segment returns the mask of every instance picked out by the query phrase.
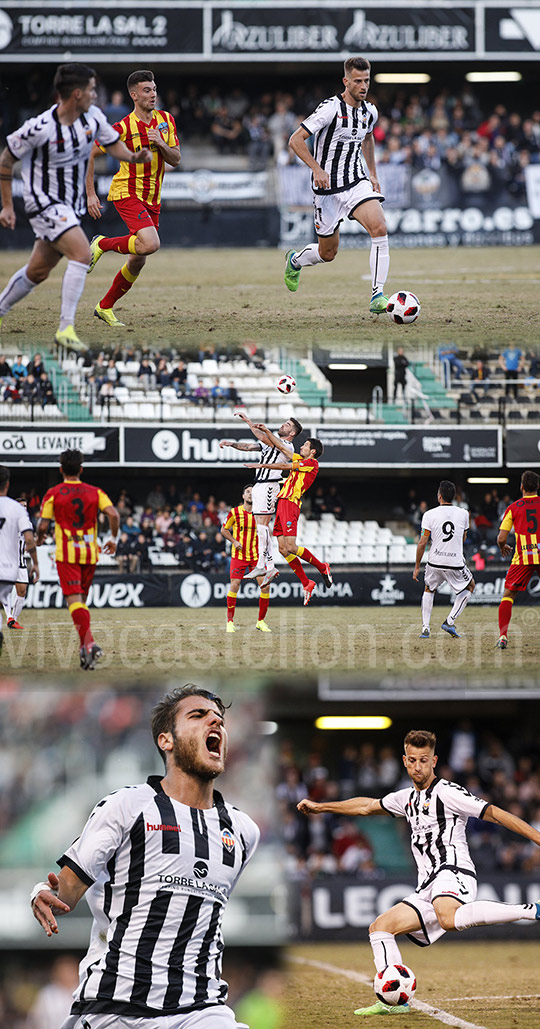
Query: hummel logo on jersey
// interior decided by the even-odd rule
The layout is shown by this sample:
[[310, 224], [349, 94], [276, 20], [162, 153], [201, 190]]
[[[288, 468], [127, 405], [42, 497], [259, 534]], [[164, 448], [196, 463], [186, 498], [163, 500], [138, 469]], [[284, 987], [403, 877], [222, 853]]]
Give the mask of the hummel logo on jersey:
[[147, 831], [166, 831], [181, 832], [181, 828], [177, 825], [165, 824], [152, 824], [147, 821], [146, 826]]
[[233, 837], [231, 832], [227, 829], [223, 829], [221, 839], [222, 837], [222, 842], [226, 849], [230, 852], [234, 849], [235, 841]]
[[204, 861], [198, 861], [194, 866], [194, 872], [197, 878], [205, 878], [208, 873], [208, 867]]

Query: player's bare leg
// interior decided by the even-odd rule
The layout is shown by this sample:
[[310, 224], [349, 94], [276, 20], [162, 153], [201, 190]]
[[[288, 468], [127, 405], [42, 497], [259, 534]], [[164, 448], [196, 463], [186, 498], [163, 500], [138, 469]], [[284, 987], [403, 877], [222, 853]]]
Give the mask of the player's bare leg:
[[389, 247], [387, 229], [385, 220], [380, 201], [375, 199], [370, 199], [358, 206], [351, 216], [365, 228], [371, 238], [370, 265], [372, 280], [372, 294], [370, 306], [370, 313], [380, 314], [386, 311], [388, 299], [384, 294], [384, 287], [388, 275], [389, 265]]
[[315, 586], [315, 582], [307, 577], [302, 567], [301, 561], [297, 553], [297, 548], [296, 538], [292, 537], [281, 536], [277, 538], [280, 552], [287, 562], [292, 570], [300, 580], [303, 586], [304, 596], [304, 607], [309, 604]]
[[505, 588], [498, 610], [499, 632], [499, 638], [496, 645], [497, 649], [506, 649], [508, 644], [507, 634], [513, 610], [513, 605], [517, 592], [509, 589]]
[[532, 921], [540, 919], [540, 906], [539, 902], [524, 904], [515, 904], [492, 901], [477, 901], [461, 904], [450, 896], [439, 896], [432, 901], [440, 925], [447, 931], [456, 930], [460, 931], [482, 925], [506, 924], [523, 919]]
[[[381, 972], [389, 965], [398, 965], [403, 963], [395, 937], [400, 934], [414, 932], [421, 928], [419, 916], [413, 908], [401, 902], [396, 905], [376, 918], [369, 928], [369, 938], [373, 953], [374, 964], [377, 972]], [[357, 1009], [354, 1013], [361, 1016], [381, 1014], [386, 1015], [410, 1011], [408, 1005], [401, 1005], [392, 1008], [378, 1000], [376, 1003], [368, 1007]]]
[[[110, 326], [122, 327], [124, 323], [118, 320], [112, 309], [115, 303], [128, 292], [136, 281], [146, 262], [146, 257], [158, 251], [160, 247], [160, 238], [154, 225], [139, 229], [136, 235], [132, 235], [107, 239], [107, 243], [125, 242], [126, 249], [120, 250], [116, 247], [109, 247], [116, 252], [128, 253], [128, 258], [126, 263], [116, 275], [109, 290], [95, 308], [94, 314]], [[94, 246], [93, 260], [94, 266], [97, 261], [95, 243], [97, 239], [99, 248], [103, 252], [105, 237], [95, 237], [93, 242]]]

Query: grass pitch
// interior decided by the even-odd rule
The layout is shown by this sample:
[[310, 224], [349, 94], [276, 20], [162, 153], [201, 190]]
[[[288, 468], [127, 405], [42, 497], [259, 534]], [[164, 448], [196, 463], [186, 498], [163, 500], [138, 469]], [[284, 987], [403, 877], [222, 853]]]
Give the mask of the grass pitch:
[[[450, 340], [462, 345], [507, 343], [512, 339], [524, 346], [537, 344], [540, 331], [540, 313], [535, 299], [540, 287], [540, 246], [521, 248], [392, 250], [388, 294], [405, 287], [419, 295], [423, 310], [416, 324], [397, 327], [384, 315], [378, 317], [368, 314], [370, 287], [367, 250], [343, 250], [331, 265], [304, 270], [298, 293], [289, 293], [283, 283], [284, 254], [277, 249], [165, 249], [150, 257], [135, 287], [114, 309], [126, 327], [111, 329], [92, 315], [123, 261], [119, 255], [106, 253], [88, 279], [77, 315], [77, 332], [93, 349], [117, 343], [153, 345], [255, 341], [302, 347], [315, 343], [342, 342], [380, 343], [387, 342], [436, 344]], [[58, 325], [63, 261], [47, 281], [5, 317], [0, 334], [3, 346], [41, 346], [52, 344]], [[0, 252], [0, 287], [28, 258], [28, 251]]]
[[[540, 649], [539, 638], [540, 608], [515, 605], [507, 651], [494, 648], [498, 637], [497, 608], [469, 606], [459, 622], [460, 639], [451, 638], [439, 628], [449, 608], [437, 603], [432, 616], [432, 637], [428, 640], [418, 639], [421, 628], [420, 608], [339, 607], [322, 605], [271, 608], [266, 619], [273, 633], [262, 633], [255, 628], [258, 606], [239, 604], [235, 620], [236, 633], [227, 635], [225, 608], [92, 609], [92, 629], [105, 654], [99, 668], [107, 677], [146, 680], [187, 670], [200, 673], [293, 675], [332, 672], [353, 674], [360, 683], [385, 685], [409, 691], [417, 684], [428, 684], [434, 680], [462, 686], [464, 681], [517, 686], [536, 681]], [[23, 631], [4, 629], [4, 647], [0, 662], [2, 673], [72, 674], [78, 667], [78, 637], [66, 609], [22, 610]]]
[[[540, 1024], [540, 980], [538, 972], [538, 945], [536, 940], [530, 942], [444, 941], [424, 950], [407, 943], [400, 945], [404, 962], [412, 967], [417, 977], [417, 992], [411, 1010], [390, 1018], [391, 1023], [406, 1029], [434, 1029], [442, 1025], [468, 1029], [537, 1029]], [[359, 1017], [354, 1015], [355, 1009], [373, 1004], [374, 998], [371, 984], [374, 972], [369, 944], [324, 943], [290, 947], [285, 1025], [300, 1029], [337, 1029], [349, 1026], [376, 1026], [381, 1022], [381, 1016]]]

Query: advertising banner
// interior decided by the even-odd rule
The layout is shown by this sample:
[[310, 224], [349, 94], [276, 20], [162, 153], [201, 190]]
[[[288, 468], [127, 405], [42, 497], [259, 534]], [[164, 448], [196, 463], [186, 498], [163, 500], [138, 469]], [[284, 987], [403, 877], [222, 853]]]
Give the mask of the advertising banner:
[[513, 427], [506, 427], [506, 466], [511, 467], [519, 467], [524, 470], [529, 466], [535, 470], [540, 460], [540, 410], [539, 413], [537, 426], [529, 426], [525, 428]]
[[82, 451], [86, 463], [94, 463], [102, 465], [117, 464], [119, 460], [119, 427], [95, 427], [92, 423], [64, 426], [56, 424], [46, 425], [40, 424], [29, 427], [15, 428], [11, 425], [0, 426], [0, 463], [10, 464], [23, 462], [27, 466], [38, 464], [43, 465], [57, 466], [60, 454], [66, 449], [78, 449]]
[[[150, 573], [139, 576], [122, 575], [102, 577], [96, 576], [88, 594], [88, 605], [93, 608], [132, 608], [169, 606], [171, 593], [169, 579], [166, 575], [154, 575]], [[62, 608], [64, 601], [59, 582], [41, 581], [29, 585], [24, 607], [36, 609]]]
[[[292, 932], [296, 940], [367, 940], [367, 929], [376, 917], [413, 892], [416, 886], [416, 880], [412, 872], [401, 877], [391, 876], [376, 880], [337, 876], [304, 884], [300, 890], [297, 882], [289, 885], [289, 910]], [[489, 873], [482, 876], [479, 882], [477, 899], [514, 904], [534, 903], [539, 896], [540, 875], [528, 877], [518, 873], [503, 875]], [[530, 937], [531, 927], [523, 921], [509, 925], [486, 926], [467, 931], [467, 938], [518, 936]]]

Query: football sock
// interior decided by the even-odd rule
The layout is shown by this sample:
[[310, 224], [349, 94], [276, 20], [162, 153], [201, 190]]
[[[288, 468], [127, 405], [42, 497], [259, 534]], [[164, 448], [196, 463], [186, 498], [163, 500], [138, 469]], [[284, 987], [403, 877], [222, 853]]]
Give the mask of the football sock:
[[109, 290], [101, 301], [99, 306], [106, 309], [113, 307], [115, 302], [128, 292], [138, 277], [138, 272], [136, 276], [130, 272], [126, 263], [116, 275]]
[[458, 616], [462, 613], [472, 595], [469, 590], [465, 589], [460, 592], [456, 595], [454, 603], [450, 613], [446, 620], [448, 624], [453, 625]]
[[16, 271], [13, 275], [0, 295], [0, 316], [4, 315], [19, 301], [31, 292], [37, 284], [31, 281], [26, 274], [27, 265]]
[[304, 587], [310, 582], [303, 569], [299, 558], [294, 554], [290, 554], [286, 556], [286, 560], [289, 566], [300, 580]]
[[369, 938], [373, 953], [374, 961], [377, 972], [381, 972], [389, 965], [402, 964], [402, 958], [394, 935], [388, 932], [380, 931], [369, 933]]
[[430, 626], [430, 622], [435, 593], [424, 591], [421, 604], [422, 616], [422, 626], [427, 628]]
[[227, 620], [232, 622], [234, 618], [237, 597], [237, 593], [230, 591], [227, 594]]
[[62, 331], [68, 326], [74, 324], [76, 309], [85, 285], [88, 269], [88, 265], [74, 260], [69, 260], [66, 267], [62, 281], [61, 300], [61, 309], [59, 326], [59, 330]]
[[382, 292], [388, 275], [390, 258], [389, 249], [388, 235], [378, 237], [372, 237], [371, 241], [370, 262], [370, 268], [372, 279], [372, 292], [375, 294]]
[[455, 913], [455, 928], [461, 930], [476, 926], [511, 922], [523, 919], [536, 920], [536, 904], [507, 904], [489, 901], [475, 901], [458, 908]]
[[325, 263], [323, 258], [320, 256], [318, 243], [315, 243], [308, 245], [301, 250], [295, 253], [291, 260], [293, 267], [298, 268], [319, 263]]
[[123, 254], [136, 253], [131, 242], [137, 238], [135, 235], [126, 235], [128, 236], [110, 237], [106, 237], [99, 241], [99, 248], [104, 252], [108, 252], [112, 251]]
[[313, 565], [317, 568], [319, 572], [323, 573], [325, 569], [324, 568], [324, 564], [314, 555], [306, 548], [300, 545], [297, 549], [297, 555], [300, 559]]
[[263, 524], [257, 523], [258, 551], [258, 565], [261, 567], [266, 567], [267, 558], [269, 553], [271, 556], [271, 539], [269, 526]]
[[26, 597], [16, 595], [12, 608], [12, 613], [11, 615], [17, 622], [24, 605]]
[[273, 538], [271, 533], [270, 526], [265, 526], [266, 530], [266, 542], [265, 561], [267, 570], [274, 569], [275, 565], [274, 561], [273, 546]]
[[90, 613], [87, 605], [80, 602], [74, 602], [69, 607], [69, 611], [79, 635], [81, 645], [86, 646], [90, 646], [94, 641], [90, 627]]
[[509, 597], [503, 597], [499, 605], [498, 613], [499, 627], [499, 633], [506, 636], [513, 610], [513, 598]]
[[264, 620], [268, 610], [269, 604], [269, 592], [265, 592], [261, 591], [259, 601], [259, 612], [258, 617], [259, 621]]

